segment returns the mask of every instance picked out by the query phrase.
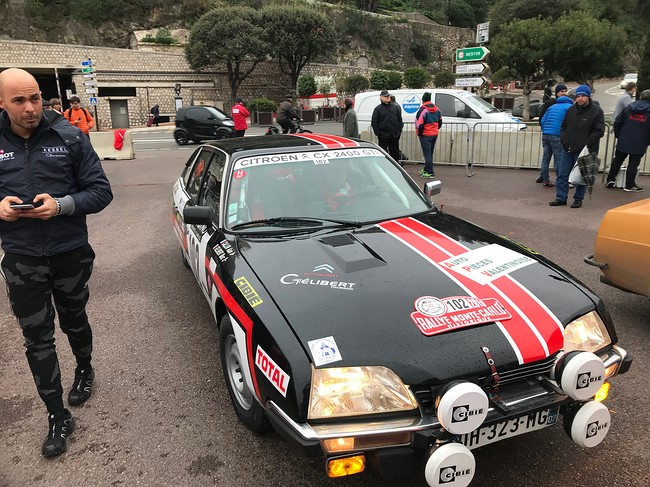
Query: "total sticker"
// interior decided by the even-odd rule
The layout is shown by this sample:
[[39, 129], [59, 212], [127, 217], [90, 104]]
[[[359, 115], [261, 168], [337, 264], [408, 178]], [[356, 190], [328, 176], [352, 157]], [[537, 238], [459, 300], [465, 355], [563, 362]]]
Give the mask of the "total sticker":
[[459, 296], [444, 298], [438, 298], [430, 296], [424, 296], [417, 299], [414, 304], [415, 310], [411, 315], [412, 320], [424, 335], [430, 336], [457, 329], [490, 322], [507, 320], [512, 318], [510, 312], [497, 300], [493, 298], [485, 298], [481, 299], [468, 296]]
[[315, 366], [319, 366], [342, 360], [341, 354], [333, 336], [313, 340], [308, 342], [308, 346], [309, 346]]

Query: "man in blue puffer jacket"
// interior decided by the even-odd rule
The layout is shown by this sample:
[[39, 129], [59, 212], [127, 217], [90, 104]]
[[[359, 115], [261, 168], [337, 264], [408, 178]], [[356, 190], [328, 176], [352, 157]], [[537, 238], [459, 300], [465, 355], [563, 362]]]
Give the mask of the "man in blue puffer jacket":
[[32, 75], [22, 69], [10, 68], [0, 73], [0, 108], [5, 110], [0, 115], [0, 237], [4, 254], [0, 262], [0, 267], [6, 282], [11, 306], [23, 333], [27, 358], [38, 392], [48, 411], [48, 434], [42, 446], [42, 455], [49, 457], [65, 452], [68, 437], [74, 430], [74, 418], [64, 406], [59, 366], [54, 344], [54, 321], [56, 308], [61, 329], [67, 336], [77, 363], [73, 385], [68, 395], [68, 403], [74, 406], [84, 403], [91, 395], [94, 373], [91, 365], [92, 333], [85, 308], [89, 297], [87, 284], [91, 274], [95, 255], [88, 241], [86, 215], [99, 212], [112, 201], [111, 189], [98, 157], [86, 136], [59, 115], [43, 116], [41, 94], [38, 84]]
[[[551, 156], [553, 156], [554, 166], [557, 175], [560, 164], [563, 150], [560, 139], [561, 125], [568, 110], [573, 104], [573, 100], [567, 96], [558, 96], [556, 101], [546, 110], [540, 122], [542, 130], [542, 137], [543, 155], [541, 163], [541, 178], [544, 186], [549, 187], [555, 186], [550, 180], [549, 171]], [[565, 85], [558, 85], [559, 88]]]
[[615, 179], [625, 158], [629, 156], [629, 163], [626, 173], [626, 180], [624, 190], [628, 192], [642, 192], [643, 188], [639, 187], [635, 182], [640, 161], [650, 144], [650, 90], [644, 90], [641, 94], [639, 100], [628, 105], [616, 118], [614, 122], [614, 129], [617, 140], [615, 153], [607, 179], [606, 188], [615, 188]]

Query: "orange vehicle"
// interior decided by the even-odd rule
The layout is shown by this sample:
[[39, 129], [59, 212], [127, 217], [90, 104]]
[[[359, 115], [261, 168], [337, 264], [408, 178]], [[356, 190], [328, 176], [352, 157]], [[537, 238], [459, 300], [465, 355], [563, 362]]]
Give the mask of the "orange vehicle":
[[627, 291], [650, 297], [650, 199], [644, 199], [609, 210], [602, 221], [595, 241], [594, 254], [585, 257], [585, 262], [601, 269], [603, 274], [600, 278], [601, 282], [618, 288]]

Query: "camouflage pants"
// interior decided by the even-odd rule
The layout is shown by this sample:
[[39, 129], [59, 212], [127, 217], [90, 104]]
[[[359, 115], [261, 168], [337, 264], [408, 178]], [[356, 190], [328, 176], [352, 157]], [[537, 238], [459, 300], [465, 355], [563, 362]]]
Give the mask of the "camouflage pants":
[[39, 394], [50, 413], [63, 410], [62, 387], [58, 361], [55, 349], [54, 328], [55, 309], [58, 314], [60, 327], [67, 337], [79, 367], [90, 366], [92, 347], [92, 333], [85, 309], [89, 296], [87, 284], [91, 274], [95, 255], [91, 246], [87, 244], [77, 249], [50, 257], [39, 257], [8, 253], [3, 256], [0, 264], [7, 286], [11, 306], [23, 333], [28, 361]]

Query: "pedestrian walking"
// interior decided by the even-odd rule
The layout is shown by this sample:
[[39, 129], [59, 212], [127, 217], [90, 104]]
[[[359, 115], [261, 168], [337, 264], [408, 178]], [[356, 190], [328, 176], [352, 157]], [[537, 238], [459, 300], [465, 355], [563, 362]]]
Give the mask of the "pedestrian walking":
[[[540, 122], [542, 129], [542, 142], [543, 152], [540, 176], [537, 180], [538, 183], [542, 182], [545, 187], [552, 187], [555, 185], [551, 182], [549, 172], [551, 157], [553, 157], [554, 166], [557, 177], [561, 162], [563, 152], [560, 135], [561, 135], [561, 125], [568, 110], [573, 105], [573, 101], [567, 96], [560, 95], [552, 105], [546, 111]], [[563, 90], [558, 93], [566, 92], [566, 86]], [[558, 85], [559, 88], [564, 85]]]
[[55, 309], [62, 332], [66, 334], [77, 363], [73, 383], [68, 395], [68, 405], [77, 406], [88, 400], [92, 393], [94, 373], [91, 361], [93, 348], [92, 333], [85, 308], [89, 297], [87, 284], [91, 274], [95, 255], [88, 241], [86, 215], [99, 212], [112, 201], [111, 188], [97, 155], [82, 132], [52, 111], [52, 117], [43, 115], [40, 89], [34, 77], [22, 69], [10, 68], [0, 73], [0, 107], [5, 110], [0, 115], [0, 146], [3, 157], [0, 166], [0, 238], [4, 254], [0, 262], [0, 268], [5, 279], [11, 306], [24, 336], [27, 360], [39, 394], [48, 411], [48, 434], [42, 446], [42, 454], [48, 458], [65, 452], [68, 437], [75, 429], [73, 416], [64, 406], [60, 370], [54, 343]]
[[152, 124], [156, 126], [157, 127], [159, 126], [160, 116], [160, 109], [158, 104], [156, 104], [151, 108], [150, 113], [152, 117]]
[[80, 106], [80, 99], [77, 95], [70, 98], [71, 106], [64, 113], [64, 117], [74, 126], [80, 129], [85, 134], [89, 137], [89, 132], [94, 126], [94, 119], [86, 109]]
[[380, 94], [380, 104], [375, 107], [371, 119], [371, 126], [375, 134], [378, 138], [378, 145], [383, 149], [388, 152], [393, 159], [399, 163], [400, 159], [399, 138], [400, 140], [403, 124], [401, 110], [397, 103], [391, 103], [390, 93], [384, 89]]
[[345, 114], [342, 121], [343, 129], [343, 135], [349, 137], [355, 138], [359, 138], [359, 133], [357, 116], [356, 112], [353, 107], [353, 100], [347, 98], [344, 100], [345, 108]]
[[425, 166], [420, 172], [421, 178], [435, 178], [433, 162], [433, 154], [439, 130], [442, 125], [442, 116], [440, 111], [436, 105], [431, 101], [431, 92], [425, 92], [422, 96], [422, 104], [416, 113], [415, 120], [415, 126], [417, 135], [419, 139], [425, 162]]
[[614, 129], [617, 140], [616, 151], [607, 177], [606, 188], [615, 188], [615, 180], [625, 159], [629, 156], [629, 162], [626, 172], [626, 179], [624, 190], [628, 192], [641, 192], [645, 190], [636, 184], [636, 178], [639, 165], [642, 158], [650, 144], [650, 90], [644, 90], [641, 94], [639, 100], [630, 104], [619, 114], [614, 122]]
[[[599, 141], [603, 136], [605, 131], [604, 114], [602, 108], [591, 100], [591, 91], [588, 85], [581, 85], [575, 90], [576, 97], [575, 104], [568, 109], [561, 125], [561, 141], [563, 152], [559, 171], [556, 177], [556, 199], [550, 202], [549, 206], [563, 206], [567, 204], [569, 186], [568, 177], [582, 150], [586, 146], [590, 153], [597, 154]], [[585, 185], [576, 185], [573, 202], [570, 208], [581, 208], [587, 187]]]
[[235, 104], [231, 110], [233, 120], [235, 125], [233, 137], [244, 137], [246, 131], [248, 127], [247, 120], [250, 114], [241, 98], [236, 98]]

